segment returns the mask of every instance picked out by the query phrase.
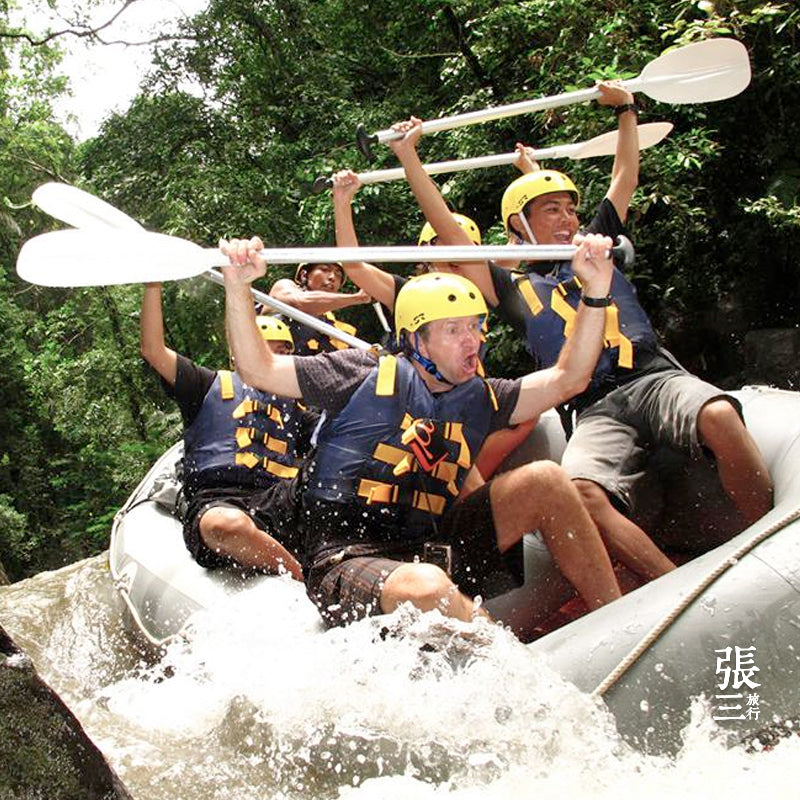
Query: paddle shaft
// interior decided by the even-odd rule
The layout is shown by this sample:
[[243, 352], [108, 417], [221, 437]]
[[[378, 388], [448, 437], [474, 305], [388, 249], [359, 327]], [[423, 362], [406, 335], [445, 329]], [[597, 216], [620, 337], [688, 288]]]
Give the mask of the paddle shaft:
[[[518, 261], [548, 261], [571, 260], [577, 249], [575, 245], [526, 245], [476, 246], [472, 245], [423, 247], [411, 246], [316, 247], [308, 248], [265, 248], [258, 253], [269, 264], [322, 263], [340, 262], [344, 263], [368, 261], [396, 263], [443, 262], [448, 263], [513, 260]], [[632, 256], [632, 246], [625, 237], [619, 237], [619, 243], [611, 249], [611, 256], [619, 263], [629, 264]], [[205, 266], [225, 266], [229, 262], [218, 250], [210, 248], [201, 250], [207, 260]]]
[[[509, 117], [540, 110], [550, 109], [592, 100], [602, 96], [597, 88], [589, 88], [542, 98], [534, 99], [480, 110], [423, 121], [421, 125], [422, 134], [426, 134]], [[390, 128], [376, 132], [370, 139], [382, 143], [401, 138], [405, 135]], [[620, 82], [631, 91], [638, 91], [637, 79]]]

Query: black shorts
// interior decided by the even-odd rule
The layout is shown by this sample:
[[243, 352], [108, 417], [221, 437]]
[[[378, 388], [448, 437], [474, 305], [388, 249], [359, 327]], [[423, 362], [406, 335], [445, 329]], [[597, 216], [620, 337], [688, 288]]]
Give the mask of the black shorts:
[[[409, 543], [401, 541], [388, 542], [376, 540], [341, 545], [312, 560], [306, 579], [307, 591], [328, 626], [342, 625], [367, 616], [381, 614], [380, 598], [386, 578], [401, 564], [425, 559], [424, 540]], [[521, 542], [502, 555], [498, 550], [490, 499], [490, 484], [486, 484], [446, 512], [439, 525], [437, 534], [432, 532], [428, 541], [450, 546], [452, 553], [452, 579], [462, 592], [470, 596], [492, 597], [521, 585], [523, 571]], [[306, 510], [317, 528], [323, 519], [326, 527], [344, 522], [341, 510], [330, 510], [331, 504], [321, 504]], [[335, 532], [331, 531], [326, 540], [334, 538]]]
[[206, 488], [200, 489], [188, 500], [183, 529], [184, 541], [193, 558], [202, 566], [211, 569], [234, 564], [231, 559], [214, 552], [205, 544], [200, 534], [200, 520], [205, 512], [216, 507], [225, 507], [241, 510], [251, 518], [257, 526], [275, 539], [300, 560], [302, 556], [302, 537], [298, 529], [297, 480], [278, 480], [267, 487], [252, 488], [232, 487]]

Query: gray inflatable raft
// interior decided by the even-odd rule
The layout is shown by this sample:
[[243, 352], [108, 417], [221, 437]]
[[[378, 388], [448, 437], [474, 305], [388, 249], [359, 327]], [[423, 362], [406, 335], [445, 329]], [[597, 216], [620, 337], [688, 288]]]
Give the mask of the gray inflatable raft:
[[[708, 463], [689, 464], [667, 451], [657, 453], [658, 470], [638, 520], [664, 547], [686, 551], [708, 550], [673, 572], [634, 591], [619, 600], [534, 641], [528, 648], [569, 681], [603, 699], [614, 714], [621, 734], [639, 748], [651, 752], [673, 752], [680, 746], [682, 729], [688, 722], [692, 698], [704, 696], [719, 724], [736, 742], [800, 712], [800, 393], [752, 387], [734, 393], [743, 404], [745, 418], [766, 459], [775, 483], [775, 508], [758, 523], [730, 538], [740, 526]], [[227, 570], [207, 571], [195, 564], [183, 545], [180, 522], [174, 517], [175, 473], [183, 448], [179, 442], [159, 459], [114, 519], [110, 547], [110, 570], [135, 631], [156, 646], [183, 632], [196, 611], [211, 607], [225, 596], [245, 590], [254, 594], [254, 602], [283, 602], [308, 629], [322, 629], [300, 583], [286, 578], [243, 576]], [[557, 609], [572, 593], [537, 537], [525, 537], [526, 583], [521, 589], [488, 602], [489, 610], [525, 636], [530, 607]], [[547, 413], [511, 463], [536, 458], [559, 460], [566, 442], [557, 415]]]

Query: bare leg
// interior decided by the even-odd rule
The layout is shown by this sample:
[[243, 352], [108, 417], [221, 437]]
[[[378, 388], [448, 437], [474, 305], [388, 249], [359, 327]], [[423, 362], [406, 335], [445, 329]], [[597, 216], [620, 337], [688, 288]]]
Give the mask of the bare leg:
[[241, 510], [227, 507], [213, 507], [204, 513], [199, 524], [201, 537], [207, 546], [214, 552], [231, 558], [243, 567], [263, 569], [270, 572], [278, 572], [281, 565], [297, 580], [302, 580], [302, 569], [296, 558], [276, 540], [258, 527], [249, 516]]
[[[462, 593], [441, 568], [432, 564], [422, 563], [406, 563], [394, 570], [386, 580], [380, 598], [381, 610], [385, 613], [392, 613], [402, 602], [409, 601], [423, 612], [436, 609], [446, 616], [453, 617], [463, 621], [471, 621], [476, 613], [476, 609], [473, 600]], [[478, 614], [489, 617], [481, 608]]]
[[576, 479], [574, 483], [588, 512], [598, 529], [611, 556], [645, 579], [651, 580], [675, 568], [674, 564], [654, 543], [644, 531], [614, 507], [604, 489], [592, 481]]
[[698, 416], [698, 430], [700, 441], [712, 450], [716, 458], [721, 484], [749, 525], [755, 522], [773, 507], [773, 483], [767, 466], [755, 442], [731, 404], [726, 400], [714, 400], [704, 405]]
[[492, 510], [499, 549], [504, 552], [528, 532], [538, 529], [560, 570], [573, 585], [589, 608], [595, 609], [619, 597], [620, 593], [608, 553], [598, 532], [583, 504], [577, 490], [561, 467], [550, 461], [537, 461], [500, 475], [492, 481], [490, 492]]

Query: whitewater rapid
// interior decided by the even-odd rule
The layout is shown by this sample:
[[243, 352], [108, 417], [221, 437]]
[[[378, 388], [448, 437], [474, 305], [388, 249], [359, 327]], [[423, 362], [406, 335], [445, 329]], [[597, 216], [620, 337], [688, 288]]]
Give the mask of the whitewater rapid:
[[786, 739], [771, 750], [726, 749], [706, 707], [699, 699], [678, 757], [648, 757], [631, 749], [616, 733], [613, 720], [601, 702], [577, 691], [535, 658], [507, 632], [488, 624], [472, 627], [407, 610], [321, 634], [311, 604], [285, 612], [298, 595], [287, 582], [259, 609], [234, 596], [221, 607], [197, 616], [186, 638], [171, 644], [159, 660], [140, 650], [126, 633], [104, 555], [0, 589], [0, 622], [34, 662], [41, 676], [62, 696], [137, 800], [263, 800], [276, 798], [421, 799], [446, 797], [452, 800], [583, 798], [601, 800], [643, 794], [655, 800], [686, 796], [708, 798], [796, 796], [796, 765], [800, 756], [800, 738]]

